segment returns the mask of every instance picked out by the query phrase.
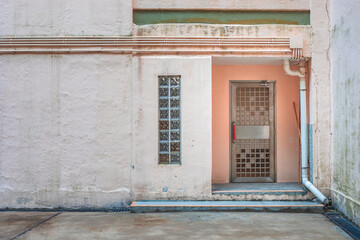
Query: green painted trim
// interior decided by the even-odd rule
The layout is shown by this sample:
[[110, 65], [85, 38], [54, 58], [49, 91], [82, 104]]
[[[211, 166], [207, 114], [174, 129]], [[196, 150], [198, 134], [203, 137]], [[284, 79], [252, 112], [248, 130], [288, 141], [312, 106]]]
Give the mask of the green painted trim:
[[244, 25], [267, 24], [305, 25], [310, 25], [310, 11], [252, 11], [230, 10], [133, 10], [133, 24], [142, 25], [168, 23], [194, 23], [217, 24], [240, 24]]

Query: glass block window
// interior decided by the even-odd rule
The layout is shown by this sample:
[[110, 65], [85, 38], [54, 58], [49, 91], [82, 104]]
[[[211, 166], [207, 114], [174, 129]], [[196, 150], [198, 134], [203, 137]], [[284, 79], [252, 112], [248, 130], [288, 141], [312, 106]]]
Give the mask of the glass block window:
[[180, 84], [181, 76], [158, 76], [159, 88], [159, 147], [159, 164], [180, 164], [181, 160], [180, 152], [181, 148], [181, 137], [180, 94]]

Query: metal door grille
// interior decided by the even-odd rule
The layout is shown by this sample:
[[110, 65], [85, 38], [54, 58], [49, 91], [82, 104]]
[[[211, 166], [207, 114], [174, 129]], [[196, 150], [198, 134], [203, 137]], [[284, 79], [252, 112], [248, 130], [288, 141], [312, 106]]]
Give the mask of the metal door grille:
[[273, 151], [271, 151], [273, 145], [271, 132], [273, 132], [273, 128], [271, 126], [273, 122], [273, 98], [272, 87], [262, 86], [258, 83], [238, 83], [234, 84], [233, 95], [233, 120], [237, 128], [241, 129], [243, 127], [249, 129], [249, 127], [257, 126], [263, 129], [269, 129], [269, 139], [261, 139], [261, 137], [254, 136], [254, 134], [247, 136], [237, 136], [233, 143], [232, 176], [232, 181], [244, 182], [273, 181], [273, 174]]
[[241, 88], [239, 86], [236, 90], [236, 125], [248, 126], [251, 125], [255, 126], [264, 125], [269, 125], [269, 89], [264, 87]]
[[269, 140], [263, 139], [258, 139], [246, 140], [240, 139], [242, 140], [237, 140], [236, 146], [237, 150], [236, 159], [236, 177], [270, 177], [270, 152], [269, 148], [270, 148]]

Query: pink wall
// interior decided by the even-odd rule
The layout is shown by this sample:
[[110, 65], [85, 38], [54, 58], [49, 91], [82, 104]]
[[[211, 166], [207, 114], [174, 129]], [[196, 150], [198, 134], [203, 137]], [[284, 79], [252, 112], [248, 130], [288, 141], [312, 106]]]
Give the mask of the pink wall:
[[229, 115], [229, 80], [276, 80], [276, 86], [276, 166], [277, 182], [297, 182], [298, 175], [299, 153], [299, 147], [298, 134], [295, 116], [293, 108], [293, 102], [295, 102], [297, 107], [297, 113], [299, 113], [299, 82], [297, 77], [292, 77], [285, 75], [283, 68], [279, 65], [234, 65], [218, 66], [212, 66], [212, 132], [213, 130], [212, 144], [213, 148], [212, 157], [213, 166], [212, 171], [212, 183], [229, 183]]

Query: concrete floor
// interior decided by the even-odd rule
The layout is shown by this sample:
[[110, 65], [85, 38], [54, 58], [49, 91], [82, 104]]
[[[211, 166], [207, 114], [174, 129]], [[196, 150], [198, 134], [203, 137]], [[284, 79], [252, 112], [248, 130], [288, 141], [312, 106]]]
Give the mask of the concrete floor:
[[[0, 212], [0, 239], [12, 239], [17, 235], [16, 239], [141, 239], [255, 239], [351, 239], [348, 235], [327, 219], [323, 214], [282, 213], [218, 212], [193, 212], [136, 214], [126, 213], [87, 213], [63, 212], [55, 217], [55, 213], [38, 212]], [[53, 216], [54, 217], [46, 221], [45, 220]]]

